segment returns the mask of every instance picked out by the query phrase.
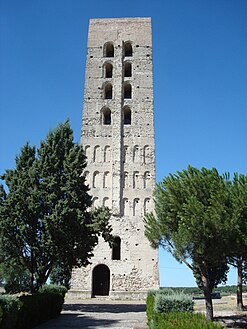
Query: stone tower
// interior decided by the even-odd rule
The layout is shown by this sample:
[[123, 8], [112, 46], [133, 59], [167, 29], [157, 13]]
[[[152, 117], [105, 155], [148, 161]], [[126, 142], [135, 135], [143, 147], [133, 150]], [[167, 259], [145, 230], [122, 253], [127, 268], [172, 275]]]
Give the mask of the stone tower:
[[111, 223], [115, 239], [115, 243], [112, 249], [101, 239], [94, 252], [94, 256], [91, 260], [92, 264], [84, 268], [74, 269], [72, 275], [72, 285], [71, 292], [81, 297], [90, 297], [100, 295], [108, 295], [112, 298], [127, 298], [136, 299], [143, 298], [149, 289], [157, 289], [159, 285], [158, 270], [158, 251], [152, 249], [144, 235], [144, 226], [143, 217], [146, 212], [153, 209], [152, 192], [155, 186], [155, 164], [154, 141], [153, 106], [152, 51], [151, 18], [118, 18], [116, 19], [91, 19], [89, 25], [82, 130], [81, 142], [86, 153], [88, 164], [85, 173], [93, 200], [93, 206], [108, 206], [112, 211]]

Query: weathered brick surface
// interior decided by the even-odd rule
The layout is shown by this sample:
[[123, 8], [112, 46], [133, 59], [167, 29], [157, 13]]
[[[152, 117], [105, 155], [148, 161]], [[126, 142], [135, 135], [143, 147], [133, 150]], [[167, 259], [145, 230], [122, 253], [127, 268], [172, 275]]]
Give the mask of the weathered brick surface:
[[[152, 192], [155, 185], [155, 158], [153, 112], [152, 55], [151, 18], [123, 18], [121, 19], [92, 19], [89, 26], [87, 58], [85, 84], [81, 142], [85, 149], [88, 160], [88, 164], [85, 174], [93, 196], [94, 206], [105, 205], [112, 209], [113, 215], [111, 219], [114, 235], [121, 237], [121, 260], [112, 260], [112, 251], [107, 244], [101, 239], [95, 250], [91, 265], [86, 268], [74, 269], [72, 277], [72, 287], [71, 292], [78, 296], [92, 296], [92, 270], [99, 264], [105, 264], [110, 269], [110, 298], [142, 298], [147, 290], [157, 288], [159, 283], [158, 272], [158, 256], [157, 251], [152, 249], [144, 235], [143, 217], [145, 212], [153, 209]], [[112, 43], [114, 48], [114, 57], [105, 57], [105, 46], [108, 42]], [[124, 124], [124, 109], [127, 105], [131, 111], [131, 124]], [[124, 86], [127, 82], [132, 87], [132, 94], [130, 99], [124, 98]], [[105, 86], [108, 82], [112, 84], [112, 99], [105, 99]], [[124, 68], [126, 62], [131, 64], [132, 72], [131, 77], [125, 77]], [[111, 112], [111, 124], [104, 124], [104, 118], [107, 107]], [[105, 67], [109, 64], [113, 65], [112, 77], [106, 78]], [[132, 56], [125, 56], [126, 42], [130, 42], [132, 47]]]

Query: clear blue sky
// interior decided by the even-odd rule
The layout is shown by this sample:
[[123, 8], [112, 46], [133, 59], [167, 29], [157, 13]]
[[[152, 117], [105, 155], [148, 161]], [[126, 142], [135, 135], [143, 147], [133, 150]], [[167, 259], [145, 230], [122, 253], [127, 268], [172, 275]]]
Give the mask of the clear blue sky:
[[[49, 129], [69, 118], [77, 141], [80, 137], [88, 25], [89, 18], [112, 17], [152, 17], [153, 29], [153, 52], [157, 182], [170, 173], [186, 168], [188, 164], [198, 167], [215, 167], [221, 172], [238, 172], [246, 174], [247, 154], [246, 148], [247, 126], [247, 0], [241, 0], [104, 0], [0, 0], [1, 35], [0, 68], [0, 173], [14, 166], [14, 160], [22, 145], [27, 141], [38, 146], [41, 139], [44, 139]], [[160, 254], [160, 274], [162, 286], [190, 286], [195, 285], [193, 277], [187, 267], [181, 266], [161, 249]], [[230, 285], [235, 283], [235, 274], [232, 270], [229, 280]]]

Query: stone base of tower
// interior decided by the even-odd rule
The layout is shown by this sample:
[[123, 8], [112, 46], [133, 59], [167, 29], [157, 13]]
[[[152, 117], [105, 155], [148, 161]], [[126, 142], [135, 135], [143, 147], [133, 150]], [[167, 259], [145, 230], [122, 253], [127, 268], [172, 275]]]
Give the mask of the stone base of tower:
[[68, 291], [67, 297], [71, 299], [86, 299], [97, 298], [111, 300], [146, 300], [147, 295], [147, 291], [111, 291], [110, 290], [109, 295], [103, 296], [92, 296], [92, 295], [91, 291], [74, 290], [72, 289]]

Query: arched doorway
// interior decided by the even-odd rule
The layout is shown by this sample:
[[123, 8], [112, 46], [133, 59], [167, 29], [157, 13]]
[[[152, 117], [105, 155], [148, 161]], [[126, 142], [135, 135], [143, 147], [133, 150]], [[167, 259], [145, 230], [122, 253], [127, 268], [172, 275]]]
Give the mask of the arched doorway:
[[93, 296], [98, 295], [105, 296], [109, 295], [110, 281], [110, 271], [108, 267], [106, 265], [100, 264], [101, 265], [97, 265], [93, 270], [93, 274], [92, 272], [93, 278], [93, 282], [92, 294]]

